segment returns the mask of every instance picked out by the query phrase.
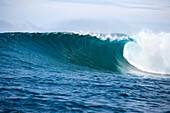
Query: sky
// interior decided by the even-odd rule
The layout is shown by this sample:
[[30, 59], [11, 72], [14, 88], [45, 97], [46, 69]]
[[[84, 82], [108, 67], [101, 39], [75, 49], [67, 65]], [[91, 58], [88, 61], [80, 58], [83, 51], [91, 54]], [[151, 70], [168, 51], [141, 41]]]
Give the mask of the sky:
[[116, 32], [122, 33], [131, 34], [139, 31], [143, 29], [149, 29], [155, 32], [170, 32], [170, 0], [0, 0], [0, 32], [6, 32], [13, 31], [20, 32], [24, 31], [25, 32], [47, 32], [70, 31], [93, 32], [114, 33], [118, 33]]

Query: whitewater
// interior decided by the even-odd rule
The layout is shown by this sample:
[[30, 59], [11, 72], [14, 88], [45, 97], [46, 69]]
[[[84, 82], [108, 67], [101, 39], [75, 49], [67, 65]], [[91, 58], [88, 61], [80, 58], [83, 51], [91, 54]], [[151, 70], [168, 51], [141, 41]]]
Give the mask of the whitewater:
[[144, 30], [136, 34], [130, 36], [123, 33], [99, 33], [65, 32], [54, 32], [40, 33], [16, 32], [0, 33], [0, 104], [0, 112], [71, 112], [159, 112], [170, 112], [169, 106], [170, 106], [170, 58], [170, 33], [161, 32], [159, 33], [154, 33], [148, 30]]

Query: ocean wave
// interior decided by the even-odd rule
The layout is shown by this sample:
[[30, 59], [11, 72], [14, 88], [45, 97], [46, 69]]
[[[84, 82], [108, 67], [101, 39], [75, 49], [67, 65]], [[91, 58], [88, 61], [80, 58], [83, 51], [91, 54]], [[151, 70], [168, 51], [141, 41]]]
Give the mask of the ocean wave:
[[[126, 73], [138, 71], [138, 72], [142, 71], [158, 73], [165, 73], [163, 74], [169, 73], [169, 66], [168, 62], [168, 58], [170, 58], [168, 50], [169, 45], [167, 41], [169, 41], [169, 34], [162, 33], [158, 35], [151, 33], [142, 32], [135, 36], [130, 37], [125, 34], [119, 33], [104, 34], [96, 33], [89, 33], [67, 32], [58, 32], [56, 33], [1, 33], [0, 36], [1, 50], [1, 54], [11, 56], [26, 62], [38, 65], [47, 65], [56, 66], [59, 64], [56, 62], [61, 62], [65, 64], [73, 64], [103, 71], [110, 71], [115, 72]], [[163, 38], [155, 38], [153, 37], [165, 37]]]

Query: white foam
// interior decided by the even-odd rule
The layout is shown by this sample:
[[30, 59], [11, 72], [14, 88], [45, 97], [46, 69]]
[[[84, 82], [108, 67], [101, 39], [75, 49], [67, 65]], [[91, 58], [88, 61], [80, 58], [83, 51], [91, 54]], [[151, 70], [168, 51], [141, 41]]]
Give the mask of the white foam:
[[136, 42], [137, 43], [131, 42], [126, 44], [125, 47], [124, 52], [124, 56], [129, 62], [130, 63], [136, 67], [144, 71], [153, 72], [155, 73], [170, 74], [170, 33], [160, 32], [162, 33], [156, 33], [156, 34], [151, 31], [142, 31], [136, 35], [132, 36], [132, 37]]
[[74, 34], [85, 35], [90, 35], [94, 37], [96, 37], [102, 40], [106, 40], [109, 39], [111, 41], [118, 40], [118, 41], [127, 39], [128, 41], [129, 37], [127, 36], [118, 36], [115, 34], [116, 35], [109, 33], [105, 34], [97, 33], [83, 32], [73, 32]]

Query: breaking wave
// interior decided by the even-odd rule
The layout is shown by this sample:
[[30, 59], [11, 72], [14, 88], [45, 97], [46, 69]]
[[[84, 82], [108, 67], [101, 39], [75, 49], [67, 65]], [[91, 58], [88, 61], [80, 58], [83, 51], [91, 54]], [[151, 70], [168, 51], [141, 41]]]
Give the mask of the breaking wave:
[[0, 36], [0, 52], [1, 56], [6, 57], [11, 57], [24, 62], [30, 63], [35, 65], [42, 66], [46, 65], [55, 67], [61, 63], [63, 63], [71, 67], [70, 63], [79, 66], [86, 67], [103, 71], [110, 71], [114, 72], [127, 73], [137, 71], [142, 71], [158, 73], [163, 73], [165, 74], [170, 73], [170, 55], [169, 46], [168, 42], [170, 42], [170, 34], [166, 33], [154, 34], [151, 32], [142, 32], [135, 36], [130, 37], [124, 34], [120, 33], [110, 34], [80, 33], [59, 32], [57, 33], [1, 33]]

